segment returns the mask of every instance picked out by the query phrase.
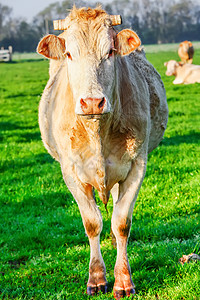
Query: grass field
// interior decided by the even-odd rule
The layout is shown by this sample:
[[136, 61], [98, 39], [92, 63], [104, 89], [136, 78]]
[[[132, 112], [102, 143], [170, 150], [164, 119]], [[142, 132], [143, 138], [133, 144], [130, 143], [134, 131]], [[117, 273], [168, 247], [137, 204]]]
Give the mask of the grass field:
[[[38, 105], [42, 91], [48, 78], [48, 62], [44, 60], [22, 60], [7, 64], [0, 64], [0, 118], [0, 138], [1, 158], [0, 162], [1, 178], [0, 201], [0, 299], [69, 299], [73, 300], [90, 299], [86, 294], [86, 285], [88, 277], [89, 251], [88, 239], [85, 235], [78, 207], [64, 184], [59, 165], [47, 153], [42, 144], [38, 124]], [[175, 51], [156, 52], [147, 52], [148, 58], [161, 74], [166, 88], [169, 108], [169, 121], [164, 139], [158, 148], [149, 155], [147, 172], [134, 211], [128, 251], [133, 278], [136, 288], [135, 300], [174, 299], [200, 300], [200, 263], [192, 263], [182, 266], [177, 261], [182, 255], [194, 252], [200, 255], [200, 176], [199, 172], [200, 162], [200, 84], [172, 86], [173, 77], [165, 77], [164, 62], [170, 59], [179, 59]], [[114, 269], [116, 250], [112, 248], [110, 236], [110, 221], [112, 210], [112, 201], [108, 202], [108, 216], [102, 203], [98, 200], [104, 221], [104, 227], [101, 236], [101, 247], [106, 266], [109, 291], [108, 295], [99, 295], [97, 299], [113, 299], [112, 288], [114, 281]], [[196, 50], [194, 63], [200, 64], [200, 49]]]

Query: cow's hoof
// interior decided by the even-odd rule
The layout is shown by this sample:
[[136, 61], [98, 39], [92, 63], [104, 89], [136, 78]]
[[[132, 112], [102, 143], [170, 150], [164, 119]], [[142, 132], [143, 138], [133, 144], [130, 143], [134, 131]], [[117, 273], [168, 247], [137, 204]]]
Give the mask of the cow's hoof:
[[93, 296], [97, 294], [98, 289], [95, 285], [95, 287], [92, 287], [88, 286], [87, 289], [87, 294], [91, 296]]
[[115, 290], [114, 293], [114, 298], [117, 300], [123, 298], [124, 298], [125, 294], [125, 291], [123, 290]]
[[130, 297], [130, 296], [135, 294], [135, 289], [133, 288], [129, 289], [128, 288], [125, 292], [126, 296]]
[[131, 288], [132, 289], [122, 290], [114, 290], [114, 298], [117, 300], [124, 298], [126, 296], [130, 297], [130, 296], [135, 294], [135, 289]]
[[107, 285], [101, 285], [97, 286], [88, 286], [87, 289], [87, 294], [91, 296], [93, 296], [99, 293], [100, 291], [104, 294], [108, 293], [107, 292]]
[[98, 288], [98, 293], [100, 291], [104, 294], [108, 293], [107, 292], [107, 285], [99, 285]]

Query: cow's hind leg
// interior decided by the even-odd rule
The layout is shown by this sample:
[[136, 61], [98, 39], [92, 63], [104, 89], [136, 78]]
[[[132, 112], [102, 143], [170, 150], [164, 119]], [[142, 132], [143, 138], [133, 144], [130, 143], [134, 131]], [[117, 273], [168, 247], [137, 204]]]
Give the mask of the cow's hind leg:
[[77, 185], [71, 177], [65, 176], [65, 180], [67, 185], [77, 202], [82, 218], [86, 233], [89, 239], [90, 247], [90, 256], [89, 273], [89, 277], [87, 285], [87, 294], [94, 295], [100, 291], [106, 294], [107, 290], [106, 271], [104, 262], [101, 254], [100, 245], [100, 235], [102, 228], [102, 219], [101, 214], [96, 204], [92, 191], [92, 187], [89, 185], [83, 185], [79, 187]]
[[113, 214], [112, 219], [112, 230], [116, 238], [117, 244], [117, 257], [114, 271], [115, 279], [114, 289], [113, 290], [115, 299], [119, 299], [125, 296], [129, 296], [135, 293], [135, 288], [133, 282], [131, 278], [131, 272], [128, 260], [127, 253], [127, 246], [129, 234], [131, 226], [133, 208], [141, 185], [145, 174], [146, 166], [146, 155], [143, 157], [141, 156], [137, 158], [133, 165], [131, 170], [127, 178], [124, 182], [119, 184], [119, 195], [118, 199], [114, 204]]

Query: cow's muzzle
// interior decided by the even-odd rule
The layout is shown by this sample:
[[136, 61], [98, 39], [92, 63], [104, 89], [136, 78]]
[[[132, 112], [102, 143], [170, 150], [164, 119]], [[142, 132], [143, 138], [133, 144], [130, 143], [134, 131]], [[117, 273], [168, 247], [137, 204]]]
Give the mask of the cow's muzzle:
[[170, 76], [174, 75], [173, 72], [166, 71], [166, 73], [164, 73], [168, 76]]
[[81, 112], [80, 114], [87, 115], [100, 115], [106, 112], [106, 98], [104, 97], [100, 98], [84, 98], [86, 99], [81, 98], [80, 100], [80, 104]]

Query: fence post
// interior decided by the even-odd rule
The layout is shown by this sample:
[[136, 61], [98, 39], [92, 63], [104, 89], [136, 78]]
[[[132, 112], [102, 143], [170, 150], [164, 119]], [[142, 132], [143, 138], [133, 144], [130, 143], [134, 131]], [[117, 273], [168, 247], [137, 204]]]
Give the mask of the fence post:
[[10, 46], [8, 47], [9, 53], [9, 61], [12, 61], [12, 54], [13, 50], [12, 46]]

